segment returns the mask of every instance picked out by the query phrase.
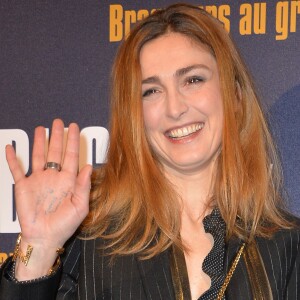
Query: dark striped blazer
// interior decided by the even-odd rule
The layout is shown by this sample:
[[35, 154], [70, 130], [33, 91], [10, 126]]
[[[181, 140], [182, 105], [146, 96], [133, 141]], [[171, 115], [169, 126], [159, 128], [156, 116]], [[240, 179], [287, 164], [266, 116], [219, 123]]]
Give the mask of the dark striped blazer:
[[[93, 299], [144, 300], [175, 300], [169, 264], [168, 250], [149, 260], [140, 260], [134, 255], [118, 257], [111, 263], [109, 257], [103, 255], [99, 249], [102, 244], [101, 239], [86, 241], [75, 239], [69, 243], [64, 259], [63, 267], [53, 276], [28, 283], [16, 283], [7, 279], [7, 269], [11, 263], [10, 259], [2, 266], [1, 271], [0, 300], [20, 299], [25, 300], [54, 299], [65, 300], [72, 299], [89, 300]], [[295, 300], [300, 299], [300, 232], [297, 228], [293, 230], [283, 230], [276, 233], [271, 240], [258, 238], [257, 241], [261, 255], [263, 259], [270, 283], [274, 299], [280, 300], [284, 299]], [[247, 300], [253, 299], [250, 285], [244, 261], [240, 260], [226, 292], [226, 299], [240, 299]], [[239, 248], [240, 242], [236, 240], [230, 242], [226, 245], [225, 270], [229, 267]]]

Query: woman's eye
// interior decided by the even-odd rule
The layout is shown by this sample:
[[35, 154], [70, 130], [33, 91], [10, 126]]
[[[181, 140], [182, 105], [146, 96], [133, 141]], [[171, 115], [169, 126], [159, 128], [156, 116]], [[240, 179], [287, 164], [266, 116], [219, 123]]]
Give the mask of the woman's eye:
[[149, 89], [147, 90], [144, 92], [143, 92], [142, 96], [145, 97], [152, 95], [158, 92], [157, 90], [153, 89]]
[[194, 76], [187, 79], [187, 81], [188, 84], [193, 84], [197, 83], [205, 81], [204, 80], [202, 77]]

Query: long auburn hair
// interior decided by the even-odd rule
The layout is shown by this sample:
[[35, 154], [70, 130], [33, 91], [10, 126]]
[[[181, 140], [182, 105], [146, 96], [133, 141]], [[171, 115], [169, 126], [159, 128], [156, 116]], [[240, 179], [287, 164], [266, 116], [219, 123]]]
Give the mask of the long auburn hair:
[[112, 72], [110, 141], [106, 164], [94, 172], [90, 205], [90, 212], [81, 229], [91, 238], [100, 237], [106, 239], [106, 247], [111, 255], [120, 255], [137, 253], [144, 258], [149, 258], [165, 250], [173, 243], [181, 246], [179, 235], [181, 225], [179, 197], [163, 173], [162, 168], [146, 138], [143, 119], [141, 95], [141, 71], [139, 58], [141, 49], [145, 43], [170, 32], [180, 33], [207, 47], [215, 57], [218, 66], [224, 113], [222, 148], [218, 158], [214, 187], [214, 200], [227, 226], [227, 238], [234, 236], [250, 241], [254, 236], [269, 237], [280, 227], [290, 227], [282, 212], [283, 204], [281, 193], [281, 170], [272, 139], [248, 71], [228, 33], [219, 21], [203, 10], [194, 6], [182, 4], [174, 4], [165, 9], [157, 11], [139, 23], [132, 31], [120, 47], [115, 60]]

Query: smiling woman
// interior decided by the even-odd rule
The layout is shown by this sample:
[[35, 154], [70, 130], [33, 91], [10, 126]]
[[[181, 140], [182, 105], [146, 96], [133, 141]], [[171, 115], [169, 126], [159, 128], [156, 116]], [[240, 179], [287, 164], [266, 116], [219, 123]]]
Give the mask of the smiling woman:
[[[168, 173], [177, 173], [200, 174], [211, 182], [213, 166], [221, 146], [223, 122], [223, 107], [220, 89], [218, 70], [215, 58], [207, 49], [184, 35], [176, 33], [169, 33], [145, 44], [140, 53], [140, 59], [142, 76], [143, 112], [147, 136], [151, 146]], [[205, 189], [210, 188], [206, 184]]]
[[[106, 164], [94, 172], [90, 183], [91, 168], [87, 166], [77, 174], [79, 141], [79, 130], [75, 124], [70, 124], [66, 150], [63, 156], [63, 123], [59, 120], [54, 121], [48, 152], [45, 157], [43, 128], [36, 128], [33, 155], [33, 174], [27, 178], [22, 172], [12, 147], [7, 147], [7, 159], [16, 184], [17, 209], [22, 230], [13, 259], [9, 258], [1, 268], [0, 298], [11, 299], [198, 299], [296, 299], [300, 288], [299, 275], [300, 247], [299, 220], [285, 212], [281, 191], [280, 167], [271, 137], [248, 72], [231, 39], [221, 23], [205, 11], [190, 5], [178, 4], [155, 12], [136, 26], [121, 46], [115, 60], [112, 75], [110, 142]], [[66, 254], [59, 258], [64, 245]]]
[[[210, 285], [210, 280], [196, 280], [202, 278], [208, 277], [201, 268], [192, 266], [201, 266], [212, 246], [212, 241], [202, 229], [202, 223], [198, 221], [211, 210], [204, 206], [209, 203], [212, 192], [213, 172], [215, 168], [215, 163], [221, 147], [223, 120], [223, 109], [217, 65], [214, 57], [203, 45], [194, 42], [187, 36], [171, 32], [145, 44], [141, 50], [140, 59], [142, 78], [143, 112], [146, 134], [150, 145], [163, 167], [163, 171], [172, 184], [176, 187], [182, 201], [182, 224], [180, 234], [182, 239], [190, 250], [186, 256], [188, 274], [191, 282], [191, 291], [194, 298], [208, 289]], [[190, 239], [190, 235], [195, 235], [195, 239]], [[207, 246], [202, 247], [204, 241]], [[196, 252], [193, 256], [191, 251]]]

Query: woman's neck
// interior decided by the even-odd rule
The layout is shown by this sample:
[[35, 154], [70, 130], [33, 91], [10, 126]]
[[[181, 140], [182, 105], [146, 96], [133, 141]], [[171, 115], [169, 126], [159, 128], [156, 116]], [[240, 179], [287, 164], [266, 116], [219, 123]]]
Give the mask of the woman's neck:
[[169, 172], [165, 174], [173, 185], [180, 198], [182, 206], [182, 212], [184, 216], [189, 218], [195, 221], [201, 219], [211, 211], [210, 207], [212, 195], [212, 187], [213, 177], [212, 172], [205, 172], [205, 174], [201, 173], [194, 174], [170, 173]]

